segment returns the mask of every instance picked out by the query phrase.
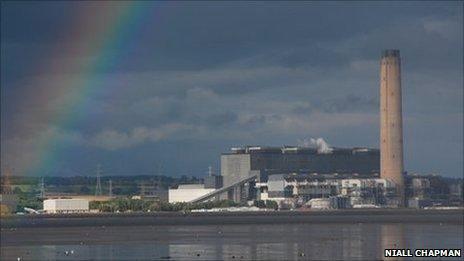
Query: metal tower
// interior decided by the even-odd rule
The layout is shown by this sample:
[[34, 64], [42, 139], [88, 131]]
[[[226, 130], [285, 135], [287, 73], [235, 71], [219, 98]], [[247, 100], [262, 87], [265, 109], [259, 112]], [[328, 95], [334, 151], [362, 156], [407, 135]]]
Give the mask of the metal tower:
[[145, 182], [142, 182], [140, 186], [141, 186], [140, 190], [140, 194], [141, 196], [145, 196], [146, 192], [145, 186]]
[[101, 173], [101, 166], [99, 163], [97, 166], [97, 170], [96, 174], [97, 176], [97, 180], [95, 192], [95, 196], [100, 196], [102, 195], [101, 180], [100, 181]]
[[45, 190], [44, 179], [42, 176], [40, 186], [40, 196], [39, 194], [40, 199], [44, 199], [45, 197]]
[[113, 197], [112, 188], [112, 181], [110, 178], [109, 183], [109, 196], [110, 198]]
[[157, 176], [160, 177], [161, 177], [163, 170], [163, 168], [162, 163], [157, 163]]
[[158, 163], [157, 166], [157, 173], [156, 178], [153, 183], [153, 186], [154, 190], [158, 190], [161, 189], [162, 179], [162, 163]]

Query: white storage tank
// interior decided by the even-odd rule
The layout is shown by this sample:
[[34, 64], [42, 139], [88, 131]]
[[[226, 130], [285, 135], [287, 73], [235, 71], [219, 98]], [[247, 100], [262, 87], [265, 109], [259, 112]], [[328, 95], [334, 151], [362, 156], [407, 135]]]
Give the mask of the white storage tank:
[[316, 198], [312, 199], [308, 202], [309, 204], [312, 209], [331, 209], [331, 200], [328, 198]]

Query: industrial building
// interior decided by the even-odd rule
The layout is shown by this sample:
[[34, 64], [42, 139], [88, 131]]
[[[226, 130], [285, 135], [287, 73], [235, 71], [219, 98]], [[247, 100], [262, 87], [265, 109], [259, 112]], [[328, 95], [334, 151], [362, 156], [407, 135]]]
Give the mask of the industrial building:
[[[290, 174], [301, 176], [310, 175], [348, 177], [377, 177], [380, 169], [380, 155], [379, 150], [366, 148], [332, 148], [326, 151], [322, 151], [317, 148], [288, 146], [276, 147], [247, 146], [242, 148], [231, 148], [230, 152], [221, 154], [221, 167], [222, 187], [213, 193], [207, 195], [194, 201], [194, 202], [208, 200], [213, 198], [218, 199], [227, 199], [241, 202], [253, 199], [256, 195], [255, 189], [255, 183], [267, 183], [270, 176], [277, 174], [285, 175]], [[271, 189], [269, 193], [273, 194], [273, 181], [271, 180]]]
[[331, 200], [328, 198], [315, 198], [308, 201], [308, 205], [313, 209], [331, 209]]
[[[306, 202], [313, 199], [344, 197], [335, 199], [337, 205], [344, 205], [347, 197], [351, 206], [381, 205], [386, 206], [405, 206], [405, 186], [403, 168], [402, 102], [401, 91], [401, 64], [399, 50], [384, 50], [382, 54], [380, 65], [380, 149], [358, 148], [330, 148], [326, 146], [314, 148], [289, 146], [275, 147], [248, 146], [241, 148], [232, 148], [230, 152], [221, 154], [221, 164], [222, 188], [218, 186], [219, 181], [208, 179], [208, 184], [214, 183], [213, 187], [217, 189], [191, 201], [196, 202], [219, 199], [226, 199], [242, 202], [254, 199], [272, 199], [283, 202], [291, 198], [297, 198]], [[329, 200], [313, 200], [315, 206], [322, 208], [328, 205]], [[425, 191], [415, 191], [419, 194]]]
[[223, 177], [224, 186], [228, 186], [253, 175], [257, 175], [260, 180], [267, 180], [267, 176], [271, 174], [285, 174], [292, 173], [305, 174], [309, 173], [328, 174], [355, 174], [367, 176], [379, 173], [380, 167], [380, 155], [379, 150], [375, 149], [361, 148], [334, 148], [330, 152], [322, 153], [315, 148], [299, 147], [270, 147], [249, 146], [242, 148], [232, 148], [230, 153], [223, 153], [221, 156], [221, 174]]
[[169, 203], [184, 202], [189, 202], [193, 200], [203, 196], [216, 190], [214, 189], [216, 188], [205, 188], [204, 184], [181, 184], [177, 188], [173, 189], [169, 189], [168, 195], [169, 201]]
[[44, 212], [46, 213], [57, 214], [80, 213], [84, 213], [89, 212], [89, 201], [85, 199], [46, 199], [48, 200], [44, 200], [43, 204]]
[[396, 204], [396, 188], [394, 183], [384, 179], [376, 178], [340, 178], [336, 176], [329, 177], [307, 176], [303, 177], [295, 174], [287, 175], [278, 174], [276, 175], [270, 175], [267, 182], [256, 183], [256, 198], [262, 200], [273, 200], [279, 203], [279, 205], [306, 206], [312, 206], [310, 202], [316, 202], [318, 208], [324, 208], [320, 204], [334, 208], [346, 208], [351, 206], [360, 205], [393, 206]]

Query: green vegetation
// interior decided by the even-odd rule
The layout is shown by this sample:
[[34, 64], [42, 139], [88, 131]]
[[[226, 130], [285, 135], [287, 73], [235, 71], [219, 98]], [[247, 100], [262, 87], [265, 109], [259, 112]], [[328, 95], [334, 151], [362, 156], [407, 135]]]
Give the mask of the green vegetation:
[[37, 210], [42, 209], [43, 207], [43, 201], [37, 197], [34, 193], [20, 193], [22, 194], [17, 194], [18, 198], [18, 204], [16, 210], [18, 212], [23, 212], [25, 207], [30, 208]]
[[103, 212], [125, 212], [130, 211], [134, 212], [161, 211], [189, 211], [195, 209], [202, 209], [223, 208], [228, 207], [241, 206], [241, 205], [232, 201], [226, 200], [210, 202], [198, 203], [172, 203], [162, 202], [151, 200], [136, 199], [122, 198], [119, 198], [108, 201], [94, 201], [90, 202], [90, 209], [97, 209]]
[[278, 209], [278, 205], [276, 201], [270, 200], [265, 200], [267, 201], [261, 200], [255, 200], [253, 205], [259, 208], [264, 208], [277, 210]]
[[[214, 201], [199, 203], [169, 203], [152, 200], [123, 198], [118, 198], [108, 201], [94, 201], [90, 202], [90, 209], [97, 209], [102, 212], [134, 212], [175, 211], [180, 211], [187, 212], [196, 209], [203, 209], [222, 208], [244, 206], [244, 204], [240, 204], [229, 200]], [[265, 208], [277, 210], [278, 206], [277, 202], [270, 200], [262, 201], [264, 200], [255, 200], [254, 205], [260, 208]]]
[[26, 207], [38, 210], [43, 208], [43, 204], [42, 200], [37, 197], [39, 193], [38, 189], [32, 186], [28, 185], [15, 185], [17, 186], [12, 186], [13, 192], [17, 197], [17, 204], [16, 209], [12, 209], [13, 212], [23, 212], [25, 207]]
[[19, 198], [17, 208], [16, 210], [21, 212], [25, 210], [23, 209], [26, 207], [38, 210], [43, 208], [43, 201], [35, 197], [29, 197], [20, 195]]

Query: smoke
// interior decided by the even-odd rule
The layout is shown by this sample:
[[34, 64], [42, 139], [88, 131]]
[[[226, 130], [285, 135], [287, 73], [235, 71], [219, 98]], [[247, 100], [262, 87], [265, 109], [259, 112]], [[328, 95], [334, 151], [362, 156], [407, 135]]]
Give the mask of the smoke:
[[327, 142], [322, 138], [316, 138], [318, 139], [311, 138], [310, 141], [313, 146], [316, 146], [318, 153], [324, 154], [328, 154], [332, 152], [333, 150]]
[[309, 138], [305, 138], [302, 140], [298, 140], [300, 146], [305, 147], [314, 147], [316, 148], [318, 153], [323, 154], [327, 154], [332, 153], [333, 150], [327, 142], [322, 138], [313, 138], [307, 139]]

